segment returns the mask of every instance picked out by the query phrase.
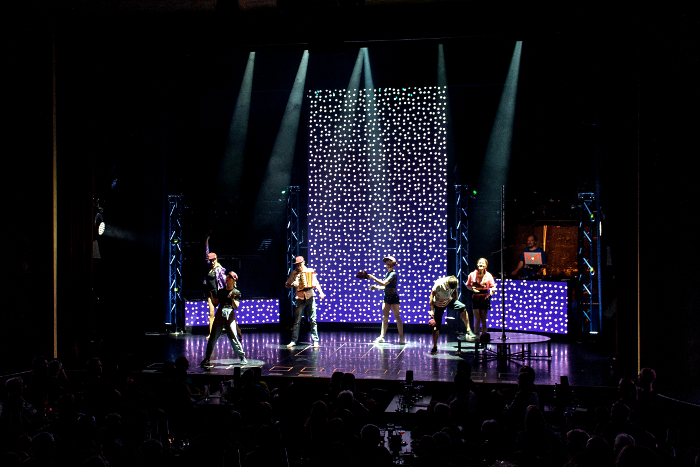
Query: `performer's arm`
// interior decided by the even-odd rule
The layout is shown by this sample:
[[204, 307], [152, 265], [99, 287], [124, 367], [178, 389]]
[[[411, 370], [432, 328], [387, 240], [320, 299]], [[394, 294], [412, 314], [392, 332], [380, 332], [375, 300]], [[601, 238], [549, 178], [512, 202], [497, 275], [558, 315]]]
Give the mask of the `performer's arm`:
[[381, 290], [387, 285], [390, 284], [388, 280], [386, 281], [378, 279], [378, 278], [371, 274], [366, 275], [368, 278], [373, 280], [382, 287], [374, 286], [372, 286], [374, 289]]
[[519, 261], [518, 265], [514, 271], [512, 271], [511, 275], [514, 276], [516, 276], [524, 266], [524, 262], [522, 261], [523, 260]]
[[434, 315], [434, 304], [435, 290], [431, 290], [430, 296], [429, 299], [429, 314], [432, 318]]
[[319, 294], [319, 298], [322, 299], [326, 296], [325, 295], [323, 291], [319, 281], [318, 282], [317, 274], [314, 274], [314, 285], [317, 290]]
[[466, 284], [466, 288], [470, 291], [473, 292], [477, 292], [477, 291], [474, 286], [476, 284], [475, 283], [472, 278], [472, 274], [471, 273], [468, 277]]
[[296, 287], [299, 285], [298, 276], [298, 272], [296, 269], [292, 271], [285, 284], [285, 287], [288, 288]]

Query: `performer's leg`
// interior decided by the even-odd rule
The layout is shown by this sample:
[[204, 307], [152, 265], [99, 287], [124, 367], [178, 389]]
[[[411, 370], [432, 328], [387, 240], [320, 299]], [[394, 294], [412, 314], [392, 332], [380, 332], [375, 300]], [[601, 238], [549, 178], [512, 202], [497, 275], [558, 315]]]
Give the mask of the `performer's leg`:
[[430, 353], [437, 353], [437, 344], [440, 332], [442, 320], [444, 314], [445, 308], [434, 307], [434, 314], [435, 326], [432, 333], [433, 341], [433, 347]]
[[432, 351], [433, 353], [437, 352], [437, 344], [439, 336], [439, 330], [437, 329], [433, 329], [432, 334], [433, 344]]
[[226, 326], [226, 332], [233, 349], [234, 353], [242, 359], [245, 359], [245, 354], [236, 333], [237, 323], [233, 314], [232, 314], [230, 319]]
[[213, 324], [215, 317], [215, 313], [216, 309], [215, 308], [212, 299], [211, 294], [210, 292], [207, 298], [207, 302], [209, 311], [209, 334], [207, 335], [207, 339], [211, 338], [211, 333]]
[[302, 317], [302, 313], [304, 309], [306, 304], [306, 300], [297, 299], [295, 303], [292, 331], [292, 335], [290, 343], [288, 346], [293, 346], [297, 341], [299, 334], [300, 322]]
[[389, 314], [391, 309], [391, 305], [385, 302], [382, 311], [382, 325], [380, 338], [385, 338], [388, 329], [389, 319]]
[[480, 333], [482, 334], [487, 332], [487, 328], [486, 319], [488, 310], [483, 310], [475, 308], [474, 311], [475, 326], [475, 331], [478, 335]]
[[318, 347], [319, 338], [317, 325], [316, 318], [316, 311], [315, 296], [309, 299], [310, 303], [310, 307], [311, 313], [309, 316], [310, 331], [311, 333], [312, 341], [315, 347]]
[[206, 353], [204, 360], [200, 363], [205, 364], [209, 363], [215, 345], [217, 341], [221, 334], [222, 328], [223, 323], [215, 318], [212, 327], [212, 333], [207, 343]]
[[404, 344], [403, 326], [402, 319], [400, 313], [400, 304], [392, 304], [391, 309], [395, 318], [397, 324], [397, 328], [399, 335], [399, 343]]
[[458, 300], [453, 299], [449, 306], [451, 306], [458, 314], [459, 312], [460, 317], [464, 323], [467, 334], [473, 334], [472, 329], [470, 325], [470, 321], [466, 305]]

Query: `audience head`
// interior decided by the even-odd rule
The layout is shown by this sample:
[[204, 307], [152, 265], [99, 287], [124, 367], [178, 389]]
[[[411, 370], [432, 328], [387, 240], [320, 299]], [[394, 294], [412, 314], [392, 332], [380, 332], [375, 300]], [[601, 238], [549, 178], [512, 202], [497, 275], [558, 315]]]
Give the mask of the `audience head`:
[[642, 368], [638, 376], [638, 384], [641, 389], [647, 390], [651, 390], [654, 382], [656, 378], [656, 374], [654, 370], [650, 368]]
[[48, 373], [50, 377], [57, 377], [61, 372], [63, 368], [62, 362], [58, 360], [55, 359], [48, 363]]
[[190, 366], [189, 362], [187, 358], [183, 356], [179, 356], [175, 361], [174, 364], [176, 369], [180, 371], [186, 371], [188, 370]]
[[618, 455], [625, 446], [632, 445], [636, 445], [634, 438], [630, 435], [625, 433], [621, 433], [616, 436], [614, 443], [613, 449], [616, 456]]
[[615, 464], [616, 467], [657, 467], [660, 463], [660, 457], [652, 450], [643, 446], [629, 445], [622, 448], [622, 449], [617, 457]]
[[525, 417], [524, 424], [525, 430], [533, 431], [538, 431], [545, 428], [545, 420], [543, 415], [540, 409], [535, 405], [531, 405], [527, 407]]
[[5, 391], [8, 396], [20, 396], [23, 391], [23, 381], [21, 377], [13, 377], [6, 380], [5, 385]]
[[382, 440], [381, 433], [380, 429], [375, 425], [371, 424], [367, 424], [361, 429], [360, 434], [360, 438], [362, 442], [365, 446], [378, 446]]
[[580, 453], [585, 452], [587, 443], [590, 437], [587, 432], [581, 429], [574, 429], [567, 432], [566, 437], [566, 451], [569, 458], [573, 458], [575, 456]]

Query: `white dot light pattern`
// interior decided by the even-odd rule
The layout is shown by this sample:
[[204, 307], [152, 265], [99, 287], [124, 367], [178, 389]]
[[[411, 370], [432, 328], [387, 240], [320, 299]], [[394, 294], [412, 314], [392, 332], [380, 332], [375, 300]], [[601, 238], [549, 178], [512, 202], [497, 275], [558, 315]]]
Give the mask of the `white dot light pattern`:
[[[567, 334], [567, 284], [563, 282], [530, 281], [518, 280], [506, 280], [505, 319], [505, 328], [511, 330], [563, 334]], [[502, 285], [501, 280], [496, 280], [496, 290], [491, 300], [491, 310], [487, 319], [488, 328], [502, 328]]]
[[[236, 313], [236, 317], [238, 324], [248, 324], [279, 323], [279, 301], [274, 299], [267, 300], [242, 300]], [[209, 312], [206, 301], [189, 301], [185, 303], [185, 326], [209, 326], [208, 318]]]
[[434, 279], [445, 276], [447, 262], [446, 239], [447, 156], [446, 145], [446, 90], [444, 87], [390, 88], [355, 90], [320, 90], [310, 92], [309, 143], [309, 266], [315, 268], [327, 298], [317, 301], [317, 320], [328, 322], [381, 322], [382, 291], [367, 291], [371, 281], [354, 278], [357, 271], [364, 269], [382, 279], [386, 271], [381, 259], [387, 255], [394, 256], [399, 264], [396, 269], [399, 279], [397, 291], [401, 299], [401, 312], [404, 323], [423, 323], [427, 321], [428, 298]]

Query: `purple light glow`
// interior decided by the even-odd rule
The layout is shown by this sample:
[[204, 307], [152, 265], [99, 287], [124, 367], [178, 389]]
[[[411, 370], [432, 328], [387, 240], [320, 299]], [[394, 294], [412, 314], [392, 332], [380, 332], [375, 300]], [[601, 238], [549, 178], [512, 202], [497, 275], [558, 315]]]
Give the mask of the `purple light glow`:
[[[279, 323], [279, 300], [269, 299], [271, 300], [242, 300], [236, 314], [238, 325], [272, 323]], [[185, 303], [185, 326], [209, 326], [208, 318], [209, 312], [206, 301], [191, 301]]]
[[318, 322], [346, 322], [377, 323], [381, 321], [382, 291], [367, 291], [372, 282], [355, 278], [356, 272], [363, 269], [383, 279], [386, 269], [381, 260], [386, 255], [394, 256], [399, 264], [396, 271], [399, 276], [398, 293], [401, 299], [401, 312], [404, 323], [424, 323], [427, 318], [427, 300], [434, 280], [446, 275], [447, 263], [446, 233], [447, 217], [446, 89], [438, 87], [423, 88], [317, 91], [310, 93], [309, 144], [309, 266], [316, 269], [327, 297], [317, 302]]
[[[506, 280], [505, 321], [505, 328], [509, 330], [563, 334], [567, 334], [567, 283], [563, 282], [530, 281], [520, 280]], [[488, 328], [502, 328], [502, 286], [500, 278], [496, 283], [496, 290], [491, 300], [491, 310], [487, 319]]]

